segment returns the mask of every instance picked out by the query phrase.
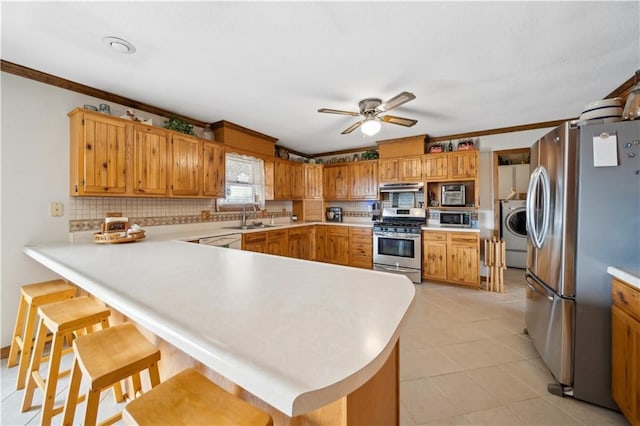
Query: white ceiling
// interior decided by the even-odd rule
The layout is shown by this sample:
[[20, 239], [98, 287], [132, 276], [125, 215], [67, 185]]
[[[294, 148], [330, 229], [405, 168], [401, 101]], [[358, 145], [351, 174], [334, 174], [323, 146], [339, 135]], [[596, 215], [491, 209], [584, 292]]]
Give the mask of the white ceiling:
[[[439, 136], [575, 117], [587, 103], [604, 97], [640, 69], [640, 2], [386, 2], [371, 2], [2, 2], [2, 59], [207, 122], [227, 120], [280, 139], [278, 144], [309, 154], [374, 145], [377, 140], [424, 134]], [[356, 111], [358, 100], [369, 97], [389, 98], [404, 90], [413, 92], [417, 98], [390, 113], [419, 120], [411, 129], [386, 123], [379, 135], [365, 139], [359, 129], [348, 135], [339, 134], [358, 118], [316, 112], [321, 107]], [[122, 55], [108, 49], [101, 39], [106, 36], [122, 37], [137, 47], [135, 55]]]

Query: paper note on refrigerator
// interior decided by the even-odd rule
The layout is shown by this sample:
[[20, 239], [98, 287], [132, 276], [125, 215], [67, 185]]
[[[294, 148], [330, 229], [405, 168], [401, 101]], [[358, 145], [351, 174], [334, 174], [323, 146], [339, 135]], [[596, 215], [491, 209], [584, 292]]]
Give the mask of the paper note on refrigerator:
[[593, 149], [594, 167], [603, 167], [618, 166], [617, 141], [617, 134], [612, 134], [603, 133], [593, 137]]

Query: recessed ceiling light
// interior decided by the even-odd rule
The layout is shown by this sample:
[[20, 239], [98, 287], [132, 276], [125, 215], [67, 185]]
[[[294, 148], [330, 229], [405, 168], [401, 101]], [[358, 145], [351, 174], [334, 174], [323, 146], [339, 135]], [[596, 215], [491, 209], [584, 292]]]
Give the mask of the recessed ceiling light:
[[114, 50], [120, 53], [127, 54], [131, 54], [135, 53], [136, 49], [131, 43], [126, 40], [120, 38], [114, 37], [106, 37], [102, 40]]

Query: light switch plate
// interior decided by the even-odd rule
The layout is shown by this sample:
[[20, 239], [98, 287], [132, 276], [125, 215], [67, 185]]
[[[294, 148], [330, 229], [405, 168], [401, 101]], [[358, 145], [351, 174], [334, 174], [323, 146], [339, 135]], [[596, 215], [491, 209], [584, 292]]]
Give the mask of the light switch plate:
[[63, 216], [63, 203], [61, 202], [51, 202], [50, 205], [50, 216], [53, 217], [59, 217]]

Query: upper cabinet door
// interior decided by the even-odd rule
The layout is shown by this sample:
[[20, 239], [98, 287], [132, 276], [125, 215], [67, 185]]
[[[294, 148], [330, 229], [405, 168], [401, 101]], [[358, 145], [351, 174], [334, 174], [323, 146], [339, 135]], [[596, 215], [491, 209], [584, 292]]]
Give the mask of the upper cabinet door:
[[212, 197], [224, 197], [225, 193], [225, 152], [222, 145], [205, 141], [203, 144], [203, 158], [202, 195]]
[[195, 196], [200, 194], [200, 166], [202, 153], [200, 140], [194, 137], [190, 137], [186, 135], [172, 134], [171, 151], [172, 151], [171, 172], [171, 189], [173, 195], [188, 196]]
[[418, 156], [401, 158], [399, 163], [400, 177], [400, 181], [403, 182], [422, 181], [423, 177], [422, 172], [423, 167], [422, 160], [423, 156], [422, 155]]
[[291, 169], [291, 199], [300, 200], [304, 198], [305, 192], [305, 171], [302, 163], [294, 163], [290, 165]]
[[82, 176], [82, 181], [75, 184], [79, 186], [77, 193], [114, 194], [124, 194], [126, 190], [126, 131], [124, 123], [100, 117], [94, 117], [87, 114], [84, 119], [83, 141], [75, 141], [78, 145], [82, 142], [82, 154], [85, 162], [78, 161], [78, 167], [84, 167], [77, 176]]
[[379, 178], [379, 183], [395, 182], [399, 182], [399, 160], [396, 158], [392, 159], [382, 159], [378, 160]]
[[323, 165], [318, 165], [304, 164], [305, 176], [305, 192], [304, 199], [323, 199]]
[[348, 200], [348, 189], [349, 185], [348, 174], [348, 167], [345, 163], [340, 165], [328, 165], [323, 168], [323, 191], [325, 199], [338, 200]]
[[367, 161], [351, 163], [349, 172], [350, 176], [349, 197], [351, 199], [378, 199], [378, 162], [374, 160], [372, 161]]
[[147, 126], [135, 126], [134, 131], [133, 165], [134, 183], [134, 193], [140, 194], [167, 195], [168, 179], [167, 167], [168, 149], [168, 136], [166, 131]]
[[291, 184], [292, 166], [290, 162], [286, 160], [280, 160], [276, 159], [274, 169], [274, 200], [291, 200]]
[[448, 177], [448, 154], [426, 154], [423, 158], [423, 173], [426, 180], [446, 180]]
[[451, 169], [450, 171], [452, 179], [472, 179], [476, 178], [478, 171], [478, 150], [467, 151], [457, 152], [450, 154]]

